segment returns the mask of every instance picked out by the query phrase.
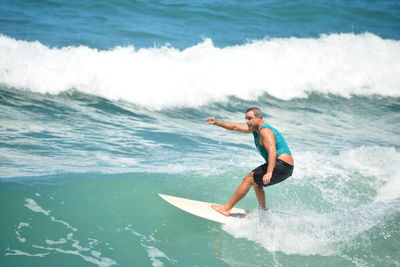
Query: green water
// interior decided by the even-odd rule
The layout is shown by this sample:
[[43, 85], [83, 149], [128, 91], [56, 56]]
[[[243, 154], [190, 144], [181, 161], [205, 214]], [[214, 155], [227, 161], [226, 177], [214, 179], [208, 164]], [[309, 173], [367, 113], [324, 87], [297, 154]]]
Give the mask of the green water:
[[[1, 221], [2, 239], [1, 249], [7, 256], [1, 258], [1, 266], [19, 266], [27, 264], [27, 257], [10, 256], [19, 252], [35, 256], [28, 259], [31, 266], [86, 266], [91, 263], [101, 266], [116, 264], [123, 266], [176, 266], [315, 266], [324, 264], [328, 266], [352, 266], [365, 264], [395, 266], [398, 261], [398, 228], [399, 214], [391, 211], [390, 204], [377, 214], [373, 211], [348, 211], [347, 215], [343, 212], [326, 212], [327, 203], [315, 199], [315, 194], [310, 187], [299, 187], [293, 183], [286, 187], [280, 186], [267, 191], [272, 206], [279, 210], [279, 202], [284, 201], [286, 207], [294, 206], [301, 201], [305, 203], [320, 203], [316, 210], [325, 210], [325, 213], [303, 212], [299, 206], [295, 209], [289, 209], [293, 216], [276, 214], [266, 219], [267, 227], [259, 220], [265, 216], [254, 210], [253, 219], [238, 225], [224, 226], [198, 218], [172, 207], [157, 196], [158, 192], [220, 202], [234, 189], [235, 181], [226, 183], [225, 187], [218, 188], [217, 184], [223, 177], [189, 177], [185, 175], [132, 173], [115, 175], [93, 175], [87, 174], [65, 175], [35, 179], [2, 180], [0, 186], [3, 217]], [[255, 198], [252, 193], [239, 206], [246, 208], [254, 208]], [[296, 238], [308, 239], [308, 249], [296, 249]], [[353, 233], [356, 227], [368, 228], [359, 233]], [[292, 240], [290, 233], [304, 231]], [[233, 180], [239, 180], [239, 176], [232, 175]], [[345, 234], [352, 235], [351, 239], [346, 239]], [[352, 222], [357, 216], [360, 221]], [[262, 236], [273, 237], [266, 240]], [[290, 228], [289, 234], [283, 231]], [[376, 221], [370, 222], [375, 215]], [[360, 202], [368, 201], [360, 198]], [[208, 185], [204, 191], [204, 184]]]

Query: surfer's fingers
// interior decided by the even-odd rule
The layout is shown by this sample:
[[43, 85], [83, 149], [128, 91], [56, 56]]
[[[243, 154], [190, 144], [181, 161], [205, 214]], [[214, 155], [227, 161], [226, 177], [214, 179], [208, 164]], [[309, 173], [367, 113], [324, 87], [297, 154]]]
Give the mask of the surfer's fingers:
[[210, 124], [214, 123], [216, 121], [215, 117], [207, 117], [206, 119], [206, 123], [207, 122]]

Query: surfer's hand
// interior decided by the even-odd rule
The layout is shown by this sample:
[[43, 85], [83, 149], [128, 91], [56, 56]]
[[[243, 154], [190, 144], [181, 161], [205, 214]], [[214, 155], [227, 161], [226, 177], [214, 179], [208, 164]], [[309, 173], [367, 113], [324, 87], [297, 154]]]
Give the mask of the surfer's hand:
[[263, 177], [263, 184], [265, 185], [269, 184], [272, 176], [272, 173], [266, 173]]
[[208, 124], [217, 125], [218, 122], [215, 117], [207, 117], [206, 120], [208, 123]]

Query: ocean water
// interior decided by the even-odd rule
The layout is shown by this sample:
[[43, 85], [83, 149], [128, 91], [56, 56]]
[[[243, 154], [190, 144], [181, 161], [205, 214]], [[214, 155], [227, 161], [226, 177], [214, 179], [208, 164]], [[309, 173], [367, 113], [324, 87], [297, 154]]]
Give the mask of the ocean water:
[[[2, 1], [0, 8], [0, 266], [353, 266], [400, 266], [400, 3], [395, 1], [127, 1], [87, 2], [75, 1]], [[256, 198], [252, 191], [237, 205], [250, 211], [250, 216], [223, 226], [185, 213], [171, 206], [156, 195], [162, 193], [210, 202], [224, 203], [249, 171], [263, 163], [253, 144], [252, 136], [228, 131], [205, 123], [206, 116], [215, 116], [221, 120], [244, 123], [244, 111], [251, 106], [261, 107], [266, 120], [284, 135], [295, 157], [294, 175], [284, 182], [266, 189], [268, 208], [285, 213], [266, 213], [257, 209]]]

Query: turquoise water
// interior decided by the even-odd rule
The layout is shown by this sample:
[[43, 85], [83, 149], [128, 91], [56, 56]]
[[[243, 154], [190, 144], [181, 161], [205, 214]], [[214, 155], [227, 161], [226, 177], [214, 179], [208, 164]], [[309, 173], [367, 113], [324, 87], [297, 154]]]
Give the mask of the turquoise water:
[[[395, 1], [283, 1], [224, 1], [205, 1], [193, 3], [182, 1], [109, 1], [105, 3], [84, 3], [72, 1], [2, 1], [0, 9], [0, 61], [0, 237], [0, 266], [372, 266], [400, 266], [400, 179], [400, 141], [399, 137], [400, 79], [399, 4]], [[207, 124], [204, 120], [209, 115], [227, 121], [244, 122], [244, 111], [251, 106], [258, 106], [264, 111], [266, 120], [284, 135], [295, 157], [295, 169], [293, 177], [266, 190], [268, 208], [286, 213], [266, 213], [259, 211], [252, 190], [237, 206], [252, 211], [248, 218], [222, 226], [187, 214], [171, 206], [156, 195], [162, 193], [210, 202], [225, 203], [244, 175], [264, 161], [253, 145], [252, 136], [227, 131]]]
[[386, 39], [399, 39], [400, 9], [398, 1], [393, 0], [347, 1], [343, 0], [333, 1], [292, 1], [269, 0], [265, 1], [219, 1], [209, 0], [193, 2], [189, 1], [129, 1], [129, 0], [98, 2], [84, 1], [40, 1], [30, 0], [18, 1], [2, 0], [0, 11], [3, 15], [0, 19], [0, 32], [17, 39], [31, 41], [38, 40], [49, 46], [76, 46], [83, 45], [96, 48], [105, 49], [116, 46], [134, 45], [136, 47], [149, 47], [168, 44], [181, 49], [193, 46], [205, 38], [211, 38], [217, 46], [229, 46], [246, 43], [250, 40], [257, 40], [273, 37], [317, 37], [321, 34], [342, 33], [357, 33], [372, 32]]

